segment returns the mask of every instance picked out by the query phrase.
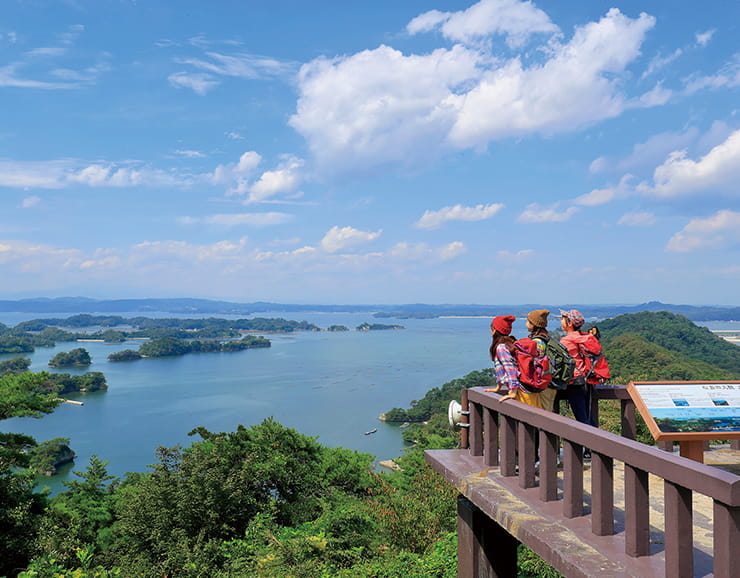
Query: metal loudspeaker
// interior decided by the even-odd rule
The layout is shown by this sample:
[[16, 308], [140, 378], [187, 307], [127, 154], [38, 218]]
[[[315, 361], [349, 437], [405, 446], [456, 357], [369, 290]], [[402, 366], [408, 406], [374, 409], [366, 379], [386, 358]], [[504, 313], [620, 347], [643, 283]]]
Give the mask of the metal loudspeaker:
[[465, 424], [461, 423], [463, 415], [469, 415], [469, 411], [463, 411], [460, 403], [453, 399], [448, 406], [448, 421], [451, 426], [469, 427], [469, 424]]

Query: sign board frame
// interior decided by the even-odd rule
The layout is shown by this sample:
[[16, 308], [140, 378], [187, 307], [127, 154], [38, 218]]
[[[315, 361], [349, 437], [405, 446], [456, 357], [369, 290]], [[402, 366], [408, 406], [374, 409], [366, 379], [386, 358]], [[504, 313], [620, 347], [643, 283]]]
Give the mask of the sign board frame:
[[[740, 381], [705, 380], [707, 381], [632, 381], [627, 385], [627, 390], [656, 441], [692, 441], [726, 439], [740, 439], [740, 429], [736, 430], [715, 429], [684, 431], [672, 431], [665, 427], [665, 423], [695, 420], [701, 424], [722, 419], [724, 415], [731, 414], [730, 420], [740, 420]], [[658, 416], [667, 413], [676, 417], [672, 419]], [[672, 404], [668, 407], [666, 399]]]

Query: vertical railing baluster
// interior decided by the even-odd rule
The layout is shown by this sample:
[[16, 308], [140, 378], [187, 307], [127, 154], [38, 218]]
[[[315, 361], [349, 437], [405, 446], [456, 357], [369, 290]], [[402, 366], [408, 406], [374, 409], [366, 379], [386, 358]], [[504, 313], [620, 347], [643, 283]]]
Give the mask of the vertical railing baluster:
[[543, 501], [553, 501], [557, 499], [557, 461], [559, 450], [559, 437], [544, 430], [539, 430], [540, 457], [540, 483], [539, 498]]
[[500, 471], [503, 476], [514, 476], [516, 473], [516, 420], [500, 413], [500, 428], [501, 458]]
[[693, 554], [693, 532], [692, 491], [664, 479], [664, 506], [665, 510], [664, 523], [666, 576], [681, 578], [689, 578], [693, 576], [694, 559]]
[[484, 462], [486, 466], [499, 466], [499, 414], [488, 407], [484, 408], [483, 421], [484, 433], [485, 437], [484, 444]]
[[719, 578], [735, 578], [740, 575], [740, 530], [740, 507], [727, 505], [714, 499], [713, 514], [713, 541], [714, 563], [714, 577]]
[[575, 518], [583, 515], [583, 447], [565, 439], [563, 441], [564, 467], [563, 515], [567, 518]]
[[593, 451], [591, 468], [592, 482], [592, 530], [595, 535], [606, 536], [614, 534], [614, 525], [613, 458]]
[[536, 446], [535, 442], [537, 431], [534, 427], [524, 422], [519, 421], [518, 426], [519, 471], [519, 485], [523, 488], [530, 488], [535, 486], [535, 472]]
[[649, 555], [650, 549], [649, 522], [649, 496], [648, 473], [625, 463], [624, 468], [625, 508], [625, 527], [626, 539], [625, 546], [626, 554], [633, 557]]
[[482, 421], [482, 408], [481, 404], [469, 402], [469, 406], [470, 410], [469, 421], [470, 419], [469, 436], [470, 454], [473, 456], [483, 456]]

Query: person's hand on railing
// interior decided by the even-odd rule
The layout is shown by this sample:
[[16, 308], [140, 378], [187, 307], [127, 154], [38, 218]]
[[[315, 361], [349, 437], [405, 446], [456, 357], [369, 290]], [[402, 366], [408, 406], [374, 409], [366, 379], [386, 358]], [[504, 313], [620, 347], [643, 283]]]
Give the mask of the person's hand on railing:
[[[499, 399], [499, 402], [503, 402], [509, 399], [517, 399], [517, 389], [510, 389], [506, 395]], [[498, 393], [502, 387], [499, 383], [496, 387], [492, 388], [488, 388], [484, 389], [484, 392], [489, 392]]]

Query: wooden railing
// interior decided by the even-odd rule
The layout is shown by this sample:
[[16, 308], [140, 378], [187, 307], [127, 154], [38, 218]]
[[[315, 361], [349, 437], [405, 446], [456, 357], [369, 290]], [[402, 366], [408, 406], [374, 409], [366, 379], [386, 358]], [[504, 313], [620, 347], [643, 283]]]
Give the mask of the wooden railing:
[[[623, 387], [599, 387], [595, 395], [594, 406], [601, 399], [620, 399], [622, 403], [622, 436], [595, 428], [556, 414], [515, 402], [500, 403], [498, 394], [484, 392], [482, 388], [466, 390], [469, 409], [468, 443], [470, 456], [480, 460], [483, 467], [499, 468], [498, 473], [505, 478], [518, 478], [518, 486], [523, 489], [539, 487], [535, 498], [542, 503], [562, 501], [562, 520], [570, 520], [584, 516], [584, 447], [591, 450], [590, 532], [594, 537], [615, 535], [614, 476], [615, 461], [624, 464], [624, 511], [618, 514], [623, 517], [624, 553], [627, 559], [650, 556], [650, 512], [648, 475], [652, 474], [663, 480], [664, 504], [664, 541], [665, 577], [694, 576], [694, 526], [692, 500], [694, 492], [712, 499], [713, 555], [714, 576], [731, 578], [740, 576], [740, 476], [635, 441], [635, 408]], [[562, 444], [562, 492], [558, 485], [558, 464]], [[439, 471], [443, 469], [434, 458], [435, 451], [429, 451], [427, 460]], [[455, 478], [454, 472], [446, 471], [448, 480]]]

